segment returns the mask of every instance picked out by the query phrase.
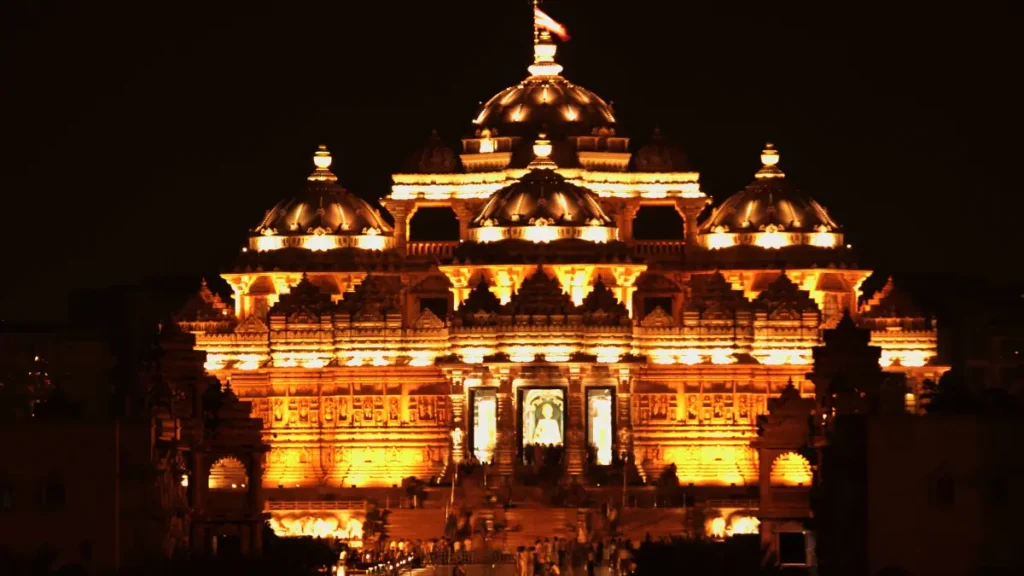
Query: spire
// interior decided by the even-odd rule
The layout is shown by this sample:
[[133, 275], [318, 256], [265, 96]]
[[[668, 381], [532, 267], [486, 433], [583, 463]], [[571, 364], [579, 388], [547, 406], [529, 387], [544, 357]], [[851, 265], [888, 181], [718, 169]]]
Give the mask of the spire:
[[564, 27], [557, 23], [538, 8], [541, 0], [533, 0], [533, 21], [534, 63], [527, 69], [532, 76], [558, 76], [564, 68], [555, 62], [554, 58], [557, 50], [552, 38], [550, 28], [554, 27], [562, 30], [564, 35]]
[[337, 182], [337, 177], [329, 170], [332, 163], [332, 157], [325, 145], [320, 145], [313, 158], [313, 162], [316, 167], [315, 171], [307, 178], [309, 181], [330, 182]]
[[554, 169], [558, 166], [551, 160], [550, 156], [552, 152], [552, 145], [544, 133], [540, 133], [533, 146], [533, 151], [536, 158], [529, 164], [528, 168], [532, 170], [537, 169]]
[[769, 142], [765, 146], [760, 157], [762, 162], [762, 168], [755, 174], [756, 178], [784, 178], [784, 173], [777, 167], [780, 157], [773, 144]]

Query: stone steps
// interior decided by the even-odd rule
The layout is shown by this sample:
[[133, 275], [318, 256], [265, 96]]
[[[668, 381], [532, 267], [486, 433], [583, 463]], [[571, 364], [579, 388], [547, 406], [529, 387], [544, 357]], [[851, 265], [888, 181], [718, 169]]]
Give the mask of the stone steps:
[[506, 513], [506, 529], [505, 550], [512, 553], [520, 546], [530, 547], [534, 545], [536, 539], [541, 538], [551, 539], [556, 536], [560, 538], [576, 538], [575, 529], [577, 522], [577, 508], [511, 508]]
[[399, 540], [399, 539], [414, 540], [421, 539], [426, 540], [443, 537], [444, 533], [445, 515], [445, 509], [429, 509], [391, 509], [388, 519], [388, 534], [390, 539]]

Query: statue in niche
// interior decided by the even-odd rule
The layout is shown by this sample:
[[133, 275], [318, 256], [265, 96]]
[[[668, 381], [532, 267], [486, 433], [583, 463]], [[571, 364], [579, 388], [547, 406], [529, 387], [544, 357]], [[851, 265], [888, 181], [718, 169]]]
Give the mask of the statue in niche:
[[554, 418], [554, 407], [549, 403], [544, 403], [541, 409], [541, 417], [536, 423], [531, 444], [552, 445], [559, 445], [563, 442], [559, 424]]
[[283, 423], [285, 418], [285, 411], [284, 407], [283, 400], [279, 398], [273, 400], [274, 405], [273, 412], [273, 417], [274, 421], [279, 423]]
[[329, 422], [333, 421], [334, 417], [334, 403], [333, 399], [328, 399], [324, 401], [323, 418], [324, 422]]
[[373, 398], [368, 396], [362, 399], [362, 407], [364, 421], [365, 420], [369, 421], [373, 419]]
[[341, 421], [347, 421], [349, 418], [349, 399], [344, 397], [339, 399], [338, 405], [338, 409], [339, 417]]
[[389, 419], [393, 421], [398, 421], [401, 419], [399, 398], [395, 397], [391, 397], [388, 404], [389, 406]]
[[698, 417], [697, 396], [692, 394], [687, 396], [687, 415], [688, 419], [697, 421]]
[[433, 421], [434, 417], [432, 405], [433, 403], [433, 399], [424, 397], [419, 399], [418, 405], [419, 417], [420, 421]]
[[724, 414], [724, 402], [722, 396], [716, 395], [714, 399], [713, 410], [713, 416], [716, 418], [722, 418]]

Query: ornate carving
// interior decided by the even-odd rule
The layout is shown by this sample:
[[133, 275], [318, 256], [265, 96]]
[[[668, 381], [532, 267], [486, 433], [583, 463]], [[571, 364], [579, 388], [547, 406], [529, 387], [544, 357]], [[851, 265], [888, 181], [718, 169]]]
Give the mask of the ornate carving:
[[444, 328], [445, 322], [440, 319], [428, 308], [423, 308], [420, 315], [414, 324], [415, 329], [424, 329], [435, 330]]
[[257, 314], [252, 314], [235, 327], [234, 332], [239, 333], [265, 333], [269, 332], [269, 329], [265, 323], [259, 318]]
[[321, 315], [330, 313], [333, 306], [329, 294], [323, 293], [304, 273], [299, 283], [294, 286], [289, 293], [281, 296], [279, 300], [270, 310], [270, 317], [286, 317], [289, 322], [299, 322], [318, 323]]
[[818, 307], [808, 292], [801, 290], [784, 272], [767, 287], [754, 301], [755, 309], [765, 312], [770, 320], [799, 320], [805, 312], [811, 312], [818, 313]]
[[641, 326], [645, 328], [662, 328], [674, 326], [675, 323], [672, 317], [662, 308], [658, 306], [641, 321]]
[[338, 305], [339, 312], [350, 315], [353, 320], [382, 320], [385, 315], [398, 313], [397, 299], [400, 289], [398, 278], [373, 275], [367, 275], [364, 279], [352, 292], [346, 293], [343, 299]]
[[694, 275], [688, 284], [689, 296], [685, 309], [688, 312], [697, 312], [701, 320], [734, 320], [737, 311], [746, 308], [748, 304], [742, 293], [734, 290], [721, 273], [717, 271], [711, 274], [702, 274]]
[[583, 315], [584, 323], [594, 325], [620, 324], [628, 321], [628, 312], [625, 306], [621, 303], [604, 283], [599, 275], [591, 292], [584, 299], [581, 308]]
[[565, 293], [557, 279], [547, 275], [539, 265], [534, 274], [525, 279], [518, 290], [511, 298], [508, 304], [500, 311], [504, 315], [514, 317], [544, 317], [563, 316], [579, 313], [577, 307], [573, 304], [569, 295]]

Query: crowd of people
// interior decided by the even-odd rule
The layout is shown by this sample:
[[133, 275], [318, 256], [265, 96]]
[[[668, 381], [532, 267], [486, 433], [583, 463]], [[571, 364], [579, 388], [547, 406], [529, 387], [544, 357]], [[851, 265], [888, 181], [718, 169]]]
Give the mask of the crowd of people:
[[341, 554], [341, 564], [349, 568], [360, 567], [370, 573], [392, 575], [420, 566], [437, 565], [456, 566], [455, 573], [459, 573], [459, 566], [476, 564], [515, 564], [517, 576], [550, 576], [570, 574], [593, 576], [612, 575], [632, 575], [636, 568], [635, 551], [641, 543], [618, 537], [609, 537], [581, 543], [576, 540], [556, 536], [551, 538], [539, 538], [530, 546], [519, 546], [514, 553], [503, 552], [500, 544], [472, 538], [461, 540], [442, 538], [424, 541], [394, 540], [358, 551], [345, 549]]

